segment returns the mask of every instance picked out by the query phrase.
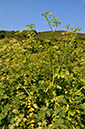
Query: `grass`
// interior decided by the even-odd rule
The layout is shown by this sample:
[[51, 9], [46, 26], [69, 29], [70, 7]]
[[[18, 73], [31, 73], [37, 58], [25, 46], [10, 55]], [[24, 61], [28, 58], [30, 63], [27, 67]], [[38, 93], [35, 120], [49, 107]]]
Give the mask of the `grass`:
[[[35, 39], [39, 38], [37, 39], [44, 39], [42, 38], [46, 39], [49, 38], [47, 39], [52, 39], [53, 35], [52, 33], [51, 35], [51, 31], [46, 31], [44, 32], [38, 32], [37, 37], [36, 35]], [[85, 40], [85, 33], [78, 33], [78, 38], [82, 40]], [[62, 32], [65, 32], [62, 30], [60, 31], [56, 31], [54, 37], [55, 38], [56, 38], [60, 37]]]

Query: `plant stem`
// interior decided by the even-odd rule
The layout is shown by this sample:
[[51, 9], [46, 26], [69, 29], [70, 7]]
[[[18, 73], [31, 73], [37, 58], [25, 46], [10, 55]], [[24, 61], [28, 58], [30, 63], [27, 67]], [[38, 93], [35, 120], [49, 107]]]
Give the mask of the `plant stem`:
[[48, 18], [47, 21], [50, 27], [51, 31], [53, 31], [52, 27], [49, 23], [49, 22]]

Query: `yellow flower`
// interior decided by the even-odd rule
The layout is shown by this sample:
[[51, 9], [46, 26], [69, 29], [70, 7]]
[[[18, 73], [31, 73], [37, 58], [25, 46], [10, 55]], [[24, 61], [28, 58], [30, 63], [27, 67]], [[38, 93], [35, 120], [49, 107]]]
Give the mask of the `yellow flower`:
[[52, 127], [52, 124], [50, 124], [49, 127]]
[[68, 111], [69, 106], [68, 103], [66, 108]]
[[60, 18], [57, 17], [53, 20], [58, 20]]
[[68, 85], [65, 87], [68, 88]]
[[69, 92], [65, 91], [65, 95], [66, 94]]
[[72, 102], [72, 100], [69, 100], [69, 102]]
[[51, 16], [54, 14], [50, 13], [48, 14]]
[[78, 113], [80, 113], [80, 111], [78, 110], [75, 111]]

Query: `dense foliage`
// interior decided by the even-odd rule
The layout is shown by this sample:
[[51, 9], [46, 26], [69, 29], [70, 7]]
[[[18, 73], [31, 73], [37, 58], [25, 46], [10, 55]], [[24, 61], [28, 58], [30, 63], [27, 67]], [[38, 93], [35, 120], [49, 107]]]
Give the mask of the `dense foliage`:
[[[67, 31], [63, 32], [61, 37], [57, 38], [57, 40], [47, 40], [49, 39], [38, 40], [34, 39], [35, 34], [36, 35], [35, 31], [28, 31], [33, 26], [27, 26], [27, 30], [25, 30], [27, 38], [22, 40], [16, 38], [5, 38], [0, 40], [0, 97], [0, 128], [5, 129], [62, 129], [85, 129], [84, 124], [85, 126], [85, 41], [82, 41], [77, 38], [77, 34], [76, 32], [80, 28], [73, 29], [71, 25], [66, 26]], [[16, 33], [18, 35], [24, 33], [21, 31]]]

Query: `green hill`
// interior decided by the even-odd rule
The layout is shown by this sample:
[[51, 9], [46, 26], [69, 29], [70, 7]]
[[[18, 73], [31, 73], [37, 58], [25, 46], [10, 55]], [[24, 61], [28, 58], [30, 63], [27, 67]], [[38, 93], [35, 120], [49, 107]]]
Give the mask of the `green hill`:
[[[37, 38], [41, 38], [41, 39], [45, 38], [49, 38], [52, 39], [53, 35], [52, 33], [51, 35], [51, 31], [46, 31], [42, 32], [38, 32], [38, 33], [36, 37]], [[78, 34], [78, 38], [82, 40], [85, 40], [85, 33], [76, 33]], [[56, 31], [54, 37], [56, 38], [60, 37], [62, 32], [65, 32], [62, 30], [58, 31]]]
[[[7, 38], [11, 38], [12, 37], [13, 38], [15, 36], [22, 40], [22, 39], [26, 38], [26, 34], [27, 34], [25, 30], [24, 29], [22, 34], [19, 34], [18, 32], [20, 31], [16, 31], [12, 30], [14, 31], [0, 30], [0, 39]], [[65, 31], [61, 30], [60, 31], [56, 31], [55, 34], [54, 33], [53, 35], [51, 31], [37, 32], [36, 31], [37, 35], [36, 34], [35, 39], [44, 39], [42, 38], [47, 39], [51, 39], [55, 38], [56, 39], [61, 36], [61, 33]], [[85, 40], [85, 33], [76, 33], [78, 34], [78, 38], [82, 40]], [[17, 32], [18, 34], [16, 34]]]

